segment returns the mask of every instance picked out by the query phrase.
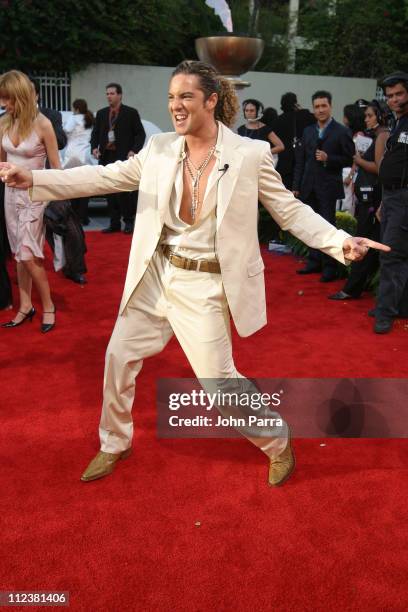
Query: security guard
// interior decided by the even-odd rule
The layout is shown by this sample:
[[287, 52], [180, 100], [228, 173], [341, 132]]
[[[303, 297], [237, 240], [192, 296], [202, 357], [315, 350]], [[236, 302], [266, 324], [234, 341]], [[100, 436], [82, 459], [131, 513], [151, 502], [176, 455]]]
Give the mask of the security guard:
[[383, 195], [381, 215], [382, 235], [382, 242], [391, 247], [391, 252], [380, 253], [380, 281], [375, 316], [374, 332], [380, 334], [384, 334], [392, 331], [393, 319], [399, 315], [403, 309], [403, 302], [407, 294], [403, 292], [408, 284], [408, 73], [396, 72], [383, 79], [382, 86], [390, 110], [394, 113], [396, 121], [387, 141], [384, 156], [379, 169], [379, 177], [383, 187]]

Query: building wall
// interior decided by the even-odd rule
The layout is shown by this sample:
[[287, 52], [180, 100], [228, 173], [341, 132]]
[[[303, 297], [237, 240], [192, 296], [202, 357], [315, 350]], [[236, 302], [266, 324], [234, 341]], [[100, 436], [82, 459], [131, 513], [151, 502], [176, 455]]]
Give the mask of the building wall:
[[[143, 119], [153, 122], [165, 132], [172, 129], [167, 110], [167, 100], [168, 84], [172, 69], [163, 67], [109, 64], [93, 64], [86, 69], [73, 75], [71, 98], [81, 97], [87, 100], [89, 107], [93, 112], [106, 105], [105, 86], [112, 81], [120, 83], [124, 91], [123, 102], [138, 109]], [[251, 86], [239, 92], [240, 100], [251, 97], [261, 100], [265, 106], [272, 106], [279, 110], [280, 96], [289, 90], [295, 92], [301, 105], [306, 108], [311, 107], [311, 96], [317, 89], [327, 89], [333, 94], [334, 117], [341, 122], [343, 106], [360, 98], [373, 99], [376, 93], [376, 81], [372, 79], [364, 79], [322, 76], [253, 72], [243, 75], [243, 80], [251, 82]], [[242, 115], [238, 123], [243, 123]]]
[[171, 124], [168, 115], [167, 106], [168, 83], [172, 68], [111, 64], [93, 64], [84, 70], [74, 74], [71, 83], [71, 100], [80, 97], [86, 99], [89, 107], [93, 112], [107, 105], [105, 93], [105, 87], [110, 82], [117, 82], [121, 84], [123, 89], [123, 103], [137, 108], [143, 119], [153, 122], [164, 131], [171, 130]]

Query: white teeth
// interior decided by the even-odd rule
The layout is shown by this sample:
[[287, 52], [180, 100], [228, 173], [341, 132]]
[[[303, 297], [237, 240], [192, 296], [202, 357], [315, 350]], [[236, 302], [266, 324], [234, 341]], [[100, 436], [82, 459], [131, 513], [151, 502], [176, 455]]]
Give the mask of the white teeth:
[[186, 119], [188, 117], [185, 115], [175, 115], [176, 120], [178, 121], [182, 121]]

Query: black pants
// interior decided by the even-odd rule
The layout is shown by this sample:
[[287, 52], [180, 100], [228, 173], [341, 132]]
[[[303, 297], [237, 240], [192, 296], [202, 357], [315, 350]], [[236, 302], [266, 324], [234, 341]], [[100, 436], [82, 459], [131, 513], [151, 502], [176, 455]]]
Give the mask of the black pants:
[[[116, 229], [120, 229], [121, 225], [121, 216], [125, 224], [133, 225], [136, 212], [137, 200], [137, 192], [122, 192], [124, 193], [107, 194], [108, 212], [110, 219], [110, 226]], [[112, 163], [118, 160], [116, 152], [107, 150], [104, 153], [102, 161], [103, 165]]]
[[126, 192], [127, 193], [113, 194], [107, 194], [108, 211], [111, 226], [116, 229], [120, 229], [121, 225], [121, 216], [125, 224], [133, 224], [136, 212], [136, 201], [135, 192], [130, 193]]
[[[336, 199], [334, 198], [324, 197], [316, 192], [312, 192], [305, 202], [310, 205], [312, 209], [333, 225], [336, 226]], [[309, 253], [307, 265], [309, 267], [317, 270], [321, 270], [324, 276], [335, 276], [337, 272], [337, 262], [331, 257], [315, 249], [309, 249]]]
[[391, 191], [384, 189], [381, 222], [381, 239], [383, 243], [391, 247], [391, 251], [386, 253], [380, 252], [380, 281], [376, 309], [376, 318], [389, 319], [396, 316], [407, 310], [404, 301], [406, 297], [406, 288], [408, 281], [408, 188]]
[[87, 271], [85, 260], [85, 254], [87, 250], [85, 240], [85, 234], [77, 216], [73, 211], [69, 201], [56, 201], [50, 203], [45, 212], [44, 217], [46, 228], [46, 238], [54, 253], [54, 232], [62, 237], [66, 262], [63, 271], [66, 276], [74, 276], [86, 273]]
[[[352, 263], [349, 277], [342, 291], [354, 297], [359, 297], [364, 290], [369, 280], [377, 271], [379, 264], [379, 258], [378, 253], [375, 249], [370, 249], [364, 259], [358, 262]], [[375, 215], [377, 205], [373, 205], [358, 201], [356, 207], [357, 228], [356, 233], [357, 236], [369, 238], [376, 241], [380, 241], [380, 224]]]

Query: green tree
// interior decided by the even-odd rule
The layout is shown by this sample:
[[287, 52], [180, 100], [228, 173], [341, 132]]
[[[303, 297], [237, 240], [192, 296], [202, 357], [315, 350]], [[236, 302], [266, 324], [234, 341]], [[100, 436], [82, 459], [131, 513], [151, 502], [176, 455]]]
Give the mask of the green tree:
[[406, 67], [408, 60], [407, 30], [408, 24], [408, 2], [399, 0], [365, 0], [361, 2], [354, 0], [337, 0], [334, 13], [327, 10], [328, 5], [327, 0], [310, 0], [302, 5], [299, 34], [316, 43], [313, 50], [297, 52], [296, 72], [308, 74], [331, 74], [336, 76], [379, 78], [388, 72]]
[[[219, 19], [203, 0], [65, 0], [0, 0], [0, 71], [16, 68], [26, 71], [76, 71], [92, 63], [102, 62], [173, 66], [183, 59], [196, 57], [194, 45], [195, 38], [225, 31]], [[308, 74], [331, 74], [341, 76], [380, 78], [384, 74], [398, 68], [404, 69], [408, 63], [408, 46], [406, 40], [408, 21], [408, 0], [335, 0], [335, 11], [328, 12], [329, 0], [302, 0], [298, 34], [315, 43], [314, 50], [297, 51], [296, 72]], [[285, 72], [287, 62], [288, 0], [229, 0], [234, 24], [234, 32], [247, 34], [250, 28], [256, 26], [256, 32], [265, 39], [265, 51], [255, 70]], [[250, 6], [258, 8], [257, 20], [251, 19]]]
[[0, 0], [0, 71], [16, 68], [26, 71], [38, 70], [75, 71], [95, 62], [102, 62], [173, 66], [186, 57], [195, 58], [194, 39], [222, 29], [222, 24], [209, 7], [201, 0], [125, 0], [68, 0], [64, 2], [52, 0]]

